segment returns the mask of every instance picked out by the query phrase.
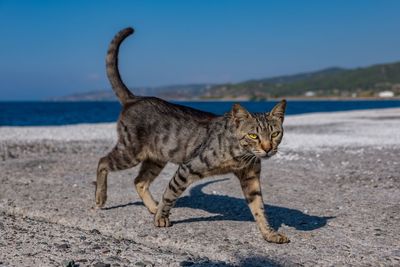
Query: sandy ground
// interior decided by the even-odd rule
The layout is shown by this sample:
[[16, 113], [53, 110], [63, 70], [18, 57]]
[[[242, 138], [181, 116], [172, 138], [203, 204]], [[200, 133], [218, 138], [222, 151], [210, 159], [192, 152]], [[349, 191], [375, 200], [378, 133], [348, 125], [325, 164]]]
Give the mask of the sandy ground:
[[[153, 217], [147, 212], [133, 188], [133, 179], [139, 168], [111, 174], [109, 178], [109, 194], [106, 209], [99, 211], [90, 210], [94, 203], [94, 185], [97, 161], [113, 146], [116, 136], [113, 124], [84, 125], [53, 127], [0, 127], [0, 266], [106, 266], [199, 266], [400, 266], [400, 109], [376, 110], [290, 116], [285, 121], [286, 133], [278, 156], [263, 163], [262, 179], [264, 200], [271, 225], [290, 236], [291, 243], [282, 245], [270, 244], [263, 240], [244, 201], [237, 179], [230, 175], [207, 178], [192, 186], [178, 202], [170, 217], [174, 225], [166, 229], [156, 229], [152, 224]], [[177, 166], [169, 164], [150, 189], [159, 198]]]

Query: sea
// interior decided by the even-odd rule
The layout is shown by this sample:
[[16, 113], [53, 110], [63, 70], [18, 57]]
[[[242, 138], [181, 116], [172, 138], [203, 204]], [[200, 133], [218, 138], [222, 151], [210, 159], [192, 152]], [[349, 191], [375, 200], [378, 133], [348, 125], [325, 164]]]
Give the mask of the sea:
[[[40, 101], [36, 102], [0, 102], [0, 126], [43, 126], [66, 125], [88, 123], [101, 123], [114, 122], [117, 120], [121, 107], [119, 102], [49, 102]], [[394, 108], [395, 107], [400, 108], [400, 100], [291, 100], [288, 101], [286, 114], [289, 115], [320, 112], [330, 112], [369, 109]], [[259, 101], [255, 102], [249, 101], [240, 102], [210, 101], [175, 101], [175, 103], [210, 112], [220, 115], [229, 111], [234, 103], [239, 103], [252, 112], [268, 112], [276, 103], [276, 101]]]

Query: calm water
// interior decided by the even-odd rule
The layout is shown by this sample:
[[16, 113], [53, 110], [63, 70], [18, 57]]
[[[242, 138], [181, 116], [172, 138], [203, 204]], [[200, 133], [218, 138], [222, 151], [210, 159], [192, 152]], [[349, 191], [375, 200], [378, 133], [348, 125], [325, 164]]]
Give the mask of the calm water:
[[[117, 102], [0, 102], [0, 126], [27, 126], [50, 125], [61, 125], [83, 123], [115, 122], [120, 111], [120, 104]], [[375, 100], [335, 101], [288, 101], [287, 113], [288, 115], [315, 112], [328, 112], [349, 110], [400, 107], [400, 100]], [[234, 102], [176, 102], [191, 107], [219, 114], [229, 111]], [[270, 110], [276, 102], [268, 101], [266, 102], [241, 102], [242, 105], [252, 112], [264, 112]]]

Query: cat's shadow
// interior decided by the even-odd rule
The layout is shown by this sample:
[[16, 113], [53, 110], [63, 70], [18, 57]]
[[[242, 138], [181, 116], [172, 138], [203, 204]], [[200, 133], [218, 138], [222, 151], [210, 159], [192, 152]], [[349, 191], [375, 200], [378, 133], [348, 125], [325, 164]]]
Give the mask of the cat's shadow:
[[[205, 217], [190, 218], [181, 220], [171, 221], [175, 224], [196, 222], [203, 221], [222, 221], [226, 220], [235, 221], [254, 221], [254, 219], [247, 204], [243, 198], [238, 198], [230, 196], [205, 193], [201, 190], [210, 184], [227, 180], [229, 178], [210, 181], [195, 186], [190, 189], [189, 194], [190, 195], [179, 198], [175, 206], [177, 208], [185, 208], [200, 209], [216, 215]], [[313, 215], [309, 215], [299, 210], [271, 205], [265, 205], [266, 212], [268, 216], [269, 224], [276, 230], [284, 224], [285, 225], [296, 228], [297, 230], [308, 231], [314, 230], [325, 226], [328, 220], [336, 217], [322, 217]], [[133, 205], [143, 205], [142, 201], [138, 201], [122, 205], [114, 206], [106, 208], [104, 209], [111, 209], [120, 208]]]

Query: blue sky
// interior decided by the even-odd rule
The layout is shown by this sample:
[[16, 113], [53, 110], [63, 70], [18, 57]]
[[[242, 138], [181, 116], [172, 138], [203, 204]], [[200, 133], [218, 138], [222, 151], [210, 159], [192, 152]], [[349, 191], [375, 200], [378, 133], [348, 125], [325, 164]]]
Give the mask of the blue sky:
[[133, 26], [137, 32], [123, 44], [120, 55], [121, 75], [130, 87], [194, 83], [209, 83], [232, 82], [309, 71], [333, 66], [355, 67], [400, 60], [400, 1], [381, 0], [291, 1], [212, 0], [164, 1], [36, 1], [0, 0], [0, 100], [38, 100], [72, 93], [106, 89], [110, 87], [105, 75], [104, 57], [109, 41], [118, 30], [127, 26]]

